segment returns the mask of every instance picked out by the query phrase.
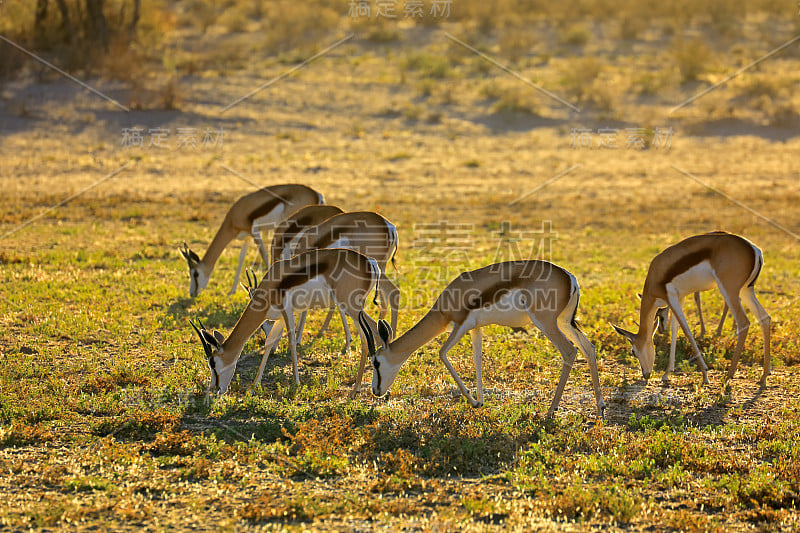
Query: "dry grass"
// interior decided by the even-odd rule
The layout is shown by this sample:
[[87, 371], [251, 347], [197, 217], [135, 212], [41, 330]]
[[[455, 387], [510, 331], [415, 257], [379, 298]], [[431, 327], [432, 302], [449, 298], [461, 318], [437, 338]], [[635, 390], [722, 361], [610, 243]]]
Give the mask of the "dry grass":
[[[13, 529], [179, 528], [492, 531], [521, 530], [796, 530], [799, 525], [798, 415], [797, 240], [731, 201], [732, 197], [795, 233], [800, 229], [797, 153], [797, 56], [789, 49], [671, 116], [668, 109], [768, 51], [759, 31], [790, 32], [794, 24], [777, 20], [781, 7], [771, 2], [619, 2], [483, 2], [463, 0], [442, 27], [583, 110], [579, 115], [442, 36], [437, 21], [374, 24], [346, 19], [347, 2], [293, 3], [250, 2], [159, 4], [133, 42], [92, 68], [124, 83], [88, 76], [92, 84], [142, 103], [129, 115], [55, 78], [10, 80], [0, 95], [0, 226], [3, 234], [94, 183], [94, 187], [5, 238], [0, 256], [0, 437], [0, 528]], [[257, 368], [263, 335], [248, 343], [227, 397], [206, 396], [207, 368], [186, 319], [196, 316], [227, 334], [246, 304], [242, 294], [226, 298], [238, 253], [226, 249], [207, 291], [193, 301], [186, 297], [186, 269], [174, 250], [184, 240], [197, 249], [207, 245], [230, 202], [259, 183], [306, 182], [345, 210], [376, 209], [397, 224], [400, 234], [399, 270], [390, 274], [404, 291], [399, 330], [409, 329], [452, 275], [493, 261], [537, 253], [543, 222], [556, 231], [548, 257], [574, 272], [582, 287], [579, 322], [598, 349], [601, 382], [608, 407], [604, 423], [594, 420], [586, 361], [577, 361], [555, 420], [543, 419], [560, 367], [557, 351], [540, 335], [487, 327], [483, 346], [488, 405], [477, 411], [464, 404], [437, 355], [442, 338], [420, 349], [402, 369], [389, 401], [376, 401], [365, 391], [353, 402], [344, 398], [354, 378], [357, 353], [339, 354], [344, 336], [338, 327], [318, 341], [306, 340], [300, 356], [301, 388], [294, 388], [285, 346], [270, 360], [261, 389], [245, 391]], [[648, 261], [661, 249], [687, 235], [722, 228], [748, 236], [763, 249], [766, 263], [756, 288], [772, 319], [773, 374], [765, 391], [757, 389], [762, 339], [752, 325], [737, 377], [722, 384], [733, 341], [729, 322], [722, 338], [699, 341], [711, 367], [711, 385], [701, 387], [683, 340], [678, 345], [679, 371], [669, 387], [644, 382], [624, 340], [610, 331], [609, 322], [632, 327]], [[351, 29], [358, 38], [225, 112], [219, 110]], [[672, 149], [626, 149], [625, 127], [674, 127]], [[169, 128], [169, 149], [120, 147], [122, 127]], [[618, 149], [570, 147], [571, 128], [620, 128]], [[443, 222], [465, 229], [466, 249], [424, 243], [418, 224]], [[177, 148], [176, 130], [185, 127], [225, 129], [222, 147]], [[697, 73], [694, 82], [681, 73], [676, 49], [697, 37], [708, 47], [709, 56], [683, 58]], [[475, 378], [468, 346], [463, 342], [453, 350], [452, 363], [471, 386]], [[707, 321], [714, 325], [722, 299], [710, 291], [704, 298]], [[658, 337], [657, 372], [666, 367], [666, 340]], [[128, 162], [125, 172], [105, 181], [97, 181]], [[731, 15], [744, 24], [747, 31], [730, 30]], [[682, 175], [674, 166], [688, 170], [708, 187]], [[308, 321], [313, 333], [322, 320], [317, 312]]]

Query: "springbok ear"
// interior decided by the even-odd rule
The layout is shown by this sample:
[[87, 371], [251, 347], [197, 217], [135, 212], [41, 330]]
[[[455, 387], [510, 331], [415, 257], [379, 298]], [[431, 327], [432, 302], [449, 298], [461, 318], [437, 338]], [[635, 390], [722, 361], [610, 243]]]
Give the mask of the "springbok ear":
[[384, 348], [387, 348], [390, 341], [391, 341], [393, 334], [391, 327], [385, 320], [381, 319], [377, 323], [378, 329], [379, 337]]
[[211, 346], [215, 348], [218, 348], [220, 344], [214, 334], [213, 334], [205, 329], [201, 330], [201, 334], [204, 340]]
[[212, 334], [218, 344], [218, 346], [221, 346], [224, 342], [224, 336], [219, 331], [215, 330], [213, 330]]
[[637, 293], [636, 295], [638, 300], [640, 300], [640, 302], [642, 298], [642, 294], [641, 293]]
[[619, 327], [615, 325], [612, 325], [613, 329], [619, 334], [626, 338], [627, 339], [631, 342], [633, 342], [636, 336], [636, 335], [631, 332]]

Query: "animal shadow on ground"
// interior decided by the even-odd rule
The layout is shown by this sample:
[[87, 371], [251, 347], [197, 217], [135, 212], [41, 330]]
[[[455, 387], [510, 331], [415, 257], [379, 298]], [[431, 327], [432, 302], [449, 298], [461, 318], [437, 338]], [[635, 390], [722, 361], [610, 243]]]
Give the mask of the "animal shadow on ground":
[[727, 418], [733, 410], [743, 413], [756, 409], [758, 401], [763, 398], [764, 390], [759, 387], [751, 392], [748, 387], [739, 387], [733, 392], [725, 385], [720, 377], [701, 389], [702, 394], [694, 390], [694, 385], [688, 384], [681, 386], [671, 385], [661, 386], [650, 384], [642, 380], [617, 387], [608, 399], [605, 418], [607, 424], [631, 428], [634, 418], [639, 419], [646, 417], [656, 424], [677, 427], [686, 424], [700, 428], [722, 426], [728, 422]]

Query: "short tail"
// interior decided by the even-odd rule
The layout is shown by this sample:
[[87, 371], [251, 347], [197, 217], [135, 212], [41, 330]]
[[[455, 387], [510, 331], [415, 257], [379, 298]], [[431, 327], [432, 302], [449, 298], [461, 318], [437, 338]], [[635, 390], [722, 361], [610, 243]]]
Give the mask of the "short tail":
[[751, 280], [747, 286], [752, 287], [754, 286], [759, 276], [762, 269], [764, 263], [763, 256], [761, 252], [757, 247], [753, 246], [754, 251], [755, 255], [755, 262], [753, 272], [751, 275]]
[[379, 295], [379, 290], [380, 278], [383, 274], [377, 262], [373, 259], [369, 257], [369, 261], [372, 271], [372, 279], [374, 283], [375, 291], [373, 302], [375, 305], [379, 305], [378, 301]]
[[576, 330], [581, 331], [580, 325], [576, 318], [577, 314], [577, 310], [580, 300], [580, 290], [576, 278], [571, 274], [569, 274], [571, 283], [570, 292], [570, 299], [562, 312], [572, 313], [569, 322]]
[[389, 246], [393, 248], [390, 260], [392, 265], [395, 270], [399, 273], [399, 271], [396, 265], [396, 258], [399, 245], [399, 238], [397, 232], [396, 227], [392, 225], [391, 227], [390, 236], [391, 241]]

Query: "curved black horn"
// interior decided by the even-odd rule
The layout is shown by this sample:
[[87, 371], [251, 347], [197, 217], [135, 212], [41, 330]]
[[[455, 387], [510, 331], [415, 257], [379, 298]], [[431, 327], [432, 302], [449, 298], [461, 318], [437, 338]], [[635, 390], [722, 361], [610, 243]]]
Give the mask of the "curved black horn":
[[257, 277], [252, 268], [248, 268], [246, 271], [247, 280], [249, 285], [251, 289], [255, 289], [258, 285], [257, 281]]
[[364, 311], [362, 310], [359, 314], [359, 324], [364, 334], [367, 343], [368, 351], [370, 355], [375, 355], [375, 342], [373, 334], [368, 324], [367, 324]]
[[189, 321], [193, 328], [197, 333], [200, 338], [203, 347], [207, 357], [211, 358], [213, 351], [212, 347], [204, 336], [202, 332], [206, 329], [198, 318], [199, 328], [190, 318]]

